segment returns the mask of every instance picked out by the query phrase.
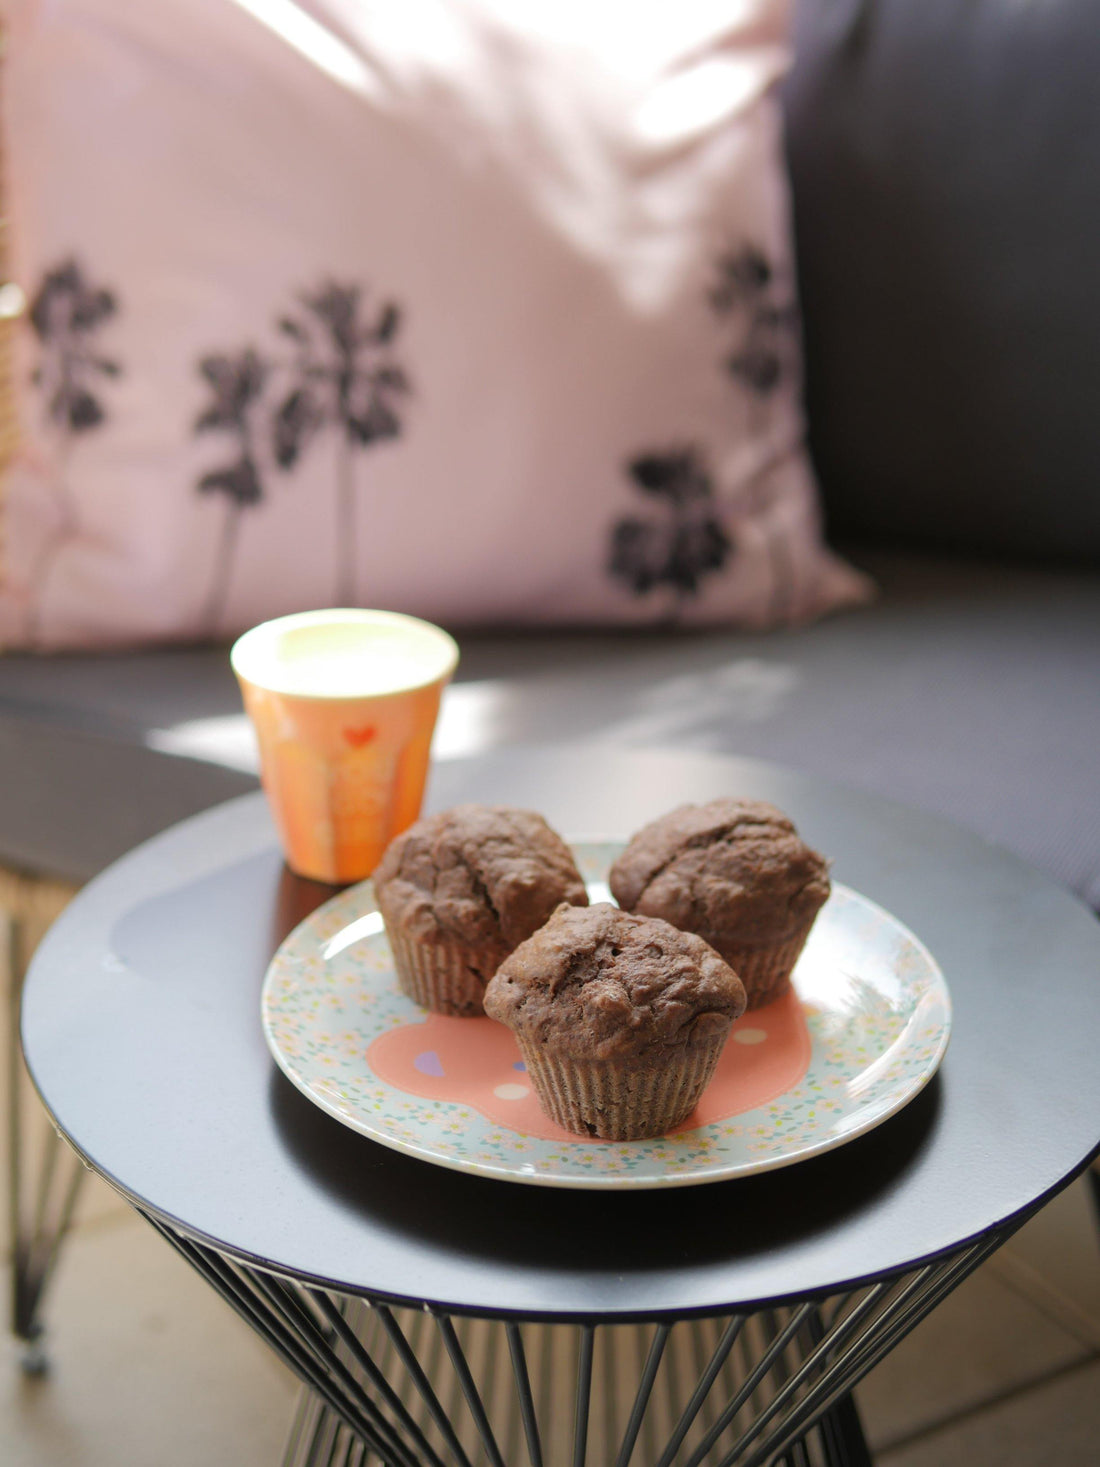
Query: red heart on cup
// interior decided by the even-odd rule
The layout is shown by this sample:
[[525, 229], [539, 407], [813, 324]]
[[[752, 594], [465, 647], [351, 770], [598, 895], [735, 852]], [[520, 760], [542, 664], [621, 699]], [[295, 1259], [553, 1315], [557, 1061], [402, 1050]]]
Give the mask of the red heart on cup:
[[377, 733], [374, 726], [364, 726], [359, 728], [344, 728], [343, 733], [344, 740], [354, 748], [361, 748], [373, 739]]

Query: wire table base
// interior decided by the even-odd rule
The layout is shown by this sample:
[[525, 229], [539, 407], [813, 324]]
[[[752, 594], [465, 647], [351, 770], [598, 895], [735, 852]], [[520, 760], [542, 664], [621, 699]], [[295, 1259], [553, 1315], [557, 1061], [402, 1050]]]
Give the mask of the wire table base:
[[461, 1317], [435, 1310], [403, 1308], [315, 1287], [245, 1265], [177, 1233], [146, 1212], [142, 1214], [277, 1352], [306, 1386], [284, 1459], [284, 1467], [519, 1467], [763, 1467], [862, 1467], [870, 1461], [850, 1394], [853, 1386], [1014, 1231], [1019, 1222], [905, 1274], [826, 1298], [716, 1317], [644, 1324], [552, 1323]]
[[[540, 1428], [532, 1451], [526, 1438], [521, 1397], [509, 1388], [505, 1327], [492, 1321], [456, 1321], [456, 1332], [473, 1371], [479, 1362], [488, 1367], [486, 1407], [500, 1452], [505, 1463], [569, 1464], [577, 1460], [575, 1383], [581, 1358], [579, 1332], [574, 1326], [522, 1325], [525, 1359], [531, 1363], [531, 1387]], [[652, 1332], [637, 1325], [599, 1328], [594, 1355], [585, 1461], [607, 1465], [622, 1459], [623, 1423], [652, 1344]], [[656, 1463], [674, 1431], [681, 1413], [680, 1400], [730, 1321], [713, 1321], [718, 1330], [697, 1322], [679, 1324], [670, 1334], [662, 1357], [661, 1376], [647, 1402], [630, 1459], [636, 1463]], [[373, 1467], [379, 1460], [307, 1386], [303, 1388], [282, 1467]], [[847, 1399], [780, 1459], [792, 1467], [871, 1467], [855, 1407]], [[444, 1349], [429, 1364], [433, 1389], [451, 1415], [462, 1400], [461, 1382]], [[731, 1400], [736, 1390], [737, 1370], [746, 1370], [749, 1335], [743, 1330], [720, 1375], [722, 1393]], [[684, 1455], [716, 1421], [717, 1406], [708, 1400], [701, 1408], [698, 1428], [684, 1439]], [[468, 1458], [476, 1464], [490, 1459], [468, 1423], [459, 1438]], [[507, 1375], [498, 1383], [495, 1378], [496, 1361], [504, 1358]], [[752, 1404], [760, 1404], [767, 1392], [767, 1381], [753, 1393]], [[426, 1426], [427, 1410], [421, 1407], [419, 1425]], [[415, 1341], [415, 1315], [408, 1322]]]

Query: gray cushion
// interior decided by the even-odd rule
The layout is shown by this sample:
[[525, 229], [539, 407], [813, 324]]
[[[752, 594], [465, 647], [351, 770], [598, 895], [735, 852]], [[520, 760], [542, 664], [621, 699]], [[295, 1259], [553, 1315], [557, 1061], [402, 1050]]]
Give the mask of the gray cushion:
[[[61, 708], [47, 720], [22, 715], [15, 700], [0, 699], [0, 865], [81, 883], [136, 844], [181, 819], [256, 786], [253, 776], [205, 761], [174, 757], [141, 744], [141, 728], [116, 725], [110, 733], [91, 731], [81, 709], [70, 727]], [[0, 684], [8, 667], [0, 662]]]
[[507, 678], [495, 691], [488, 683], [482, 717], [496, 742], [594, 738], [632, 745], [661, 744], [751, 755], [807, 770], [946, 815], [1023, 856], [1100, 908], [1100, 578], [880, 556], [870, 561], [884, 589], [880, 604], [802, 629], [765, 635], [725, 634], [647, 638], [541, 639], [536, 645], [498, 640], [467, 648], [465, 675]]
[[[1100, 908], [1100, 577], [881, 556], [869, 562], [883, 588], [879, 604], [802, 629], [762, 635], [725, 633], [487, 635], [462, 637], [463, 660], [443, 731], [443, 754], [518, 744], [597, 740], [623, 746], [672, 745], [761, 757], [820, 774], [947, 815], [1023, 856]], [[188, 732], [240, 712], [224, 649], [121, 656], [0, 659], [0, 859], [67, 875], [88, 876], [114, 855], [180, 816], [255, 785], [251, 774], [209, 760], [238, 760], [233, 743], [210, 742], [207, 761], [163, 751], [203, 748]]]
[[805, 329], [811, 441], [825, 491], [831, 531], [914, 547], [922, 544], [1100, 564], [1100, 440], [1095, 426], [1100, 388], [1100, 147], [1100, 25], [1095, 0], [1046, 0], [1043, 4], [977, 0], [800, 0], [796, 66], [787, 90], [787, 115]]

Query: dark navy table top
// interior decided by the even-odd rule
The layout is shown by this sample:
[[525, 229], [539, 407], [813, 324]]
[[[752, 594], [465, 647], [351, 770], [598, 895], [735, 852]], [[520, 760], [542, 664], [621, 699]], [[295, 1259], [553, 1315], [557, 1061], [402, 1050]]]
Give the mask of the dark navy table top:
[[791, 814], [808, 840], [833, 858], [834, 877], [884, 905], [922, 938], [942, 964], [955, 1004], [951, 1044], [938, 1076], [893, 1119], [827, 1155], [759, 1176], [663, 1192], [595, 1193], [530, 1187], [456, 1173], [384, 1148], [340, 1125], [297, 1092], [275, 1067], [261, 1033], [258, 993], [278, 942], [331, 891], [293, 876], [282, 863], [262, 795], [246, 795], [176, 826], [118, 861], [78, 895], [40, 947], [25, 986], [22, 1023], [26, 1060], [49, 1111], [84, 1159], [139, 1205], [186, 1233], [247, 1261], [351, 1291], [467, 1311], [550, 1317], [653, 1318], [826, 1293], [942, 1255], [1026, 1213], [1077, 1173], [1100, 1142], [1100, 926], [1085, 906], [1019, 861], [938, 817], [756, 761], [702, 754], [560, 746], [510, 750], [438, 765], [429, 796], [434, 809], [467, 799], [533, 806], [568, 836], [622, 835], [679, 802], [736, 793], [771, 799]]

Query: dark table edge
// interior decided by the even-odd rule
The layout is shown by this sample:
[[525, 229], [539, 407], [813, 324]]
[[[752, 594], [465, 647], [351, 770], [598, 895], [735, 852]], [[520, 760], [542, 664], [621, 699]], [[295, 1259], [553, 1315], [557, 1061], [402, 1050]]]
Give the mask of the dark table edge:
[[572, 1323], [629, 1324], [670, 1322], [721, 1317], [733, 1313], [751, 1313], [761, 1309], [784, 1307], [814, 1299], [822, 1300], [863, 1287], [896, 1280], [926, 1265], [950, 1260], [978, 1242], [1002, 1232], [1008, 1237], [1100, 1159], [1100, 1141], [1087, 1157], [1026, 1208], [993, 1222], [987, 1229], [959, 1241], [951, 1247], [909, 1260], [885, 1272], [839, 1280], [825, 1291], [734, 1300], [706, 1308], [636, 1312], [625, 1310], [611, 1314], [605, 1309], [597, 1315], [580, 1314], [574, 1311], [536, 1312], [487, 1309], [477, 1310], [443, 1299], [430, 1299], [351, 1288], [337, 1281], [292, 1269], [228, 1245], [145, 1201], [96, 1164], [71, 1140], [50, 1109], [28, 1064], [27, 1069], [39, 1099], [51, 1123], [86, 1169], [97, 1175], [141, 1215], [145, 1215], [184, 1238], [246, 1266], [296, 1283], [399, 1308], [415, 1308], [460, 1317], [567, 1324]]

